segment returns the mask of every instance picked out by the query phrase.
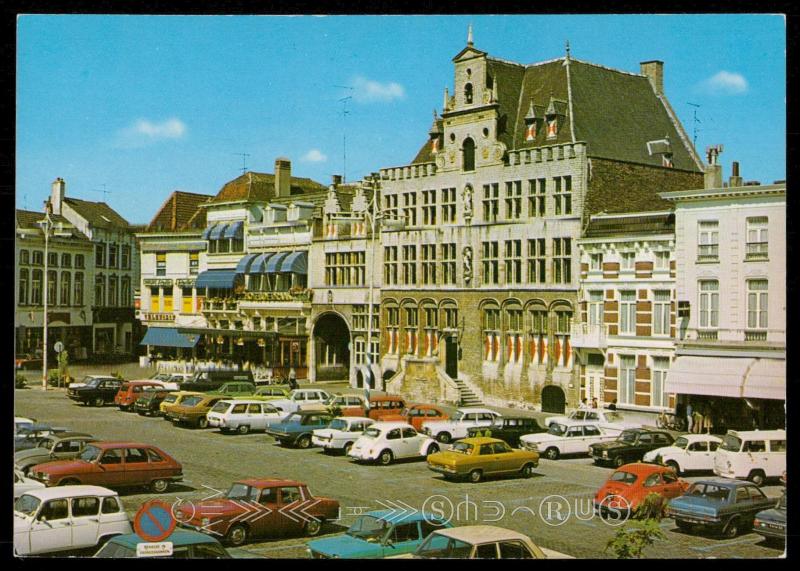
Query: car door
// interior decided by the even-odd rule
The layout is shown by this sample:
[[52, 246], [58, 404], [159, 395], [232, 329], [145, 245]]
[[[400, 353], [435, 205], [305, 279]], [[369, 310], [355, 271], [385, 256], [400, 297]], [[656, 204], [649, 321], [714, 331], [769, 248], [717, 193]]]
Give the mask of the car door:
[[567, 428], [562, 440], [559, 444], [561, 449], [561, 454], [574, 454], [587, 452], [588, 444], [584, 435], [584, 431], [582, 426], [572, 426]]
[[486, 443], [480, 445], [478, 452], [480, 464], [480, 468], [482, 469], [484, 474], [493, 474], [502, 471], [501, 461], [496, 453], [493, 443]]
[[75, 497], [70, 500], [72, 535], [72, 543], [75, 548], [81, 548], [90, 547], [96, 545], [100, 528], [99, 509], [100, 511], [100, 501], [98, 497], [94, 496], [84, 496], [82, 497]]
[[396, 428], [388, 431], [385, 436], [386, 444], [392, 452], [395, 457], [402, 457], [403, 453], [402, 440], [402, 432], [400, 428]]
[[640, 461], [645, 453], [654, 448], [654, 435], [649, 433], [643, 433], [639, 435], [636, 443], [629, 452], [623, 454], [623, 456], [627, 462]]
[[72, 459], [78, 456], [85, 446], [86, 441], [79, 439], [66, 439], [59, 442], [54, 446], [52, 451], [56, 459]]
[[[640, 501], [650, 493], [654, 493], [663, 496], [664, 494], [664, 482], [662, 478], [662, 474], [659, 472], [654, 472], [647, 476], [642, 484], [642, 492], [640, 497], [635, 499]], [[638, 505], [638, 501], [634, 503]]]
[[148, 465], [149, 477], [152, 479], [169, 477], [177, 474], [174, 464], [154, 449], [147, 447], [146, 451], [148, 459]]
[[278, 488], [274, 487], [262, 488], [264, 489], [250, 488], [250, 497], [247, 498], [247, 503], [251, 509], [242, 519], [246, 519], [252, 537], [263, 537], [273, 535], [280, 532], [281, 526], [279, 525], [281, 521], [285, 516], [279, 513], [278, 492]]
[[124, 464], [126, 485], [148, 485], [153, 477], [153, 472], [158, 467], [149, 463], [146, 448], [125, 448]]
[[275, 407], [268, 403], [262, 403], [262, 413], [264, 425], [266, 429], [277, 423], [282, 419], [284, 415]]
[[663, 481], [663, 489], [662, 494], [664, 498], [669, 499], [676, 498], [684, 494], [684, 488], [683, 484], [676, 474], [670, 471], [665, 472], [662, 472], [661, 476]]
[[111, 448], [105, 450], [97, 461], [97, 466], [98, 470], [94, 472], [91, 479], [85, 478], [85, 483], [90, 483], [110, 487], [118, 487], [124, 484], [126, 480], [124, 461], [125, 448]]
[[411, 427], [401, 428], [401, 438], [400, 443], [402, 451], [402, 455], [405, 457], [415, 457], [421, 454], [421, 448], [424, 438], [420, 435]]
[[524, 543], [518, 540], [507, 540], [498, 542], [499, 553], [500, 559], [535, 559], [535, 555], [530, 550]]
[[685, 455], [685, 459], [681, 466], [684, 471], [689, 470], [704, 470], [713, 465], [709, 463], [710, 459], [710, 453], [707, 441], [697, 441], [689, 444], [686, 449]]
[[491, 542], [489, 543], [483, 543], [476, 546], [473, 554], [471, 558], [476, 559], [499, 559], [498, 547], [496, 542]]
[[72, 528], [69, 516], [69, 500], [66, 498], [50, 499], [43, 504], [32, 523], [30, 533], [31, 554], [43, 553], [72, 547]]
[[411, 553], [417, 548], [420, 543], [419, 521], [408, 522], [396, 523], [384, 538], [382, 542], [382, 553], [383, 557], [391, 557], [404, 554]]
[[741, 486], [736, 489], [734, 501], [735, 507], [735, 511], [742, 519], [742, 524], [746, 525], [753, 516], [759, 511], [758, 508], [754, 509], [753, 504], [753, 499], [751, 496], [747, 486]]
[[497, 471], [510, 472], [521, 470], [521, 462], [512, 449], [504, 442], [496, 442], [492, 444], [494, 451], [495, 463], [497, 466]]
[[286, 534], [290, 534], [294, 535], [299, 534], [302, 530], [308, 517], [296, 511], [297, 509], [302, 507], [303, 497], [300, 489], [296, 486], [285, 486], [278, 488], [279, 498], [278, 511], [281, 515], [280, 524], [281, 531]]
[[763, 510], [773, 508], [775, 505], [775, 498], [771, 499], [766, 496], [761, 489], [754, 485], [750, 485], [746, 487], [752, 503], [751, 515], [755, 516], [756, 513]]

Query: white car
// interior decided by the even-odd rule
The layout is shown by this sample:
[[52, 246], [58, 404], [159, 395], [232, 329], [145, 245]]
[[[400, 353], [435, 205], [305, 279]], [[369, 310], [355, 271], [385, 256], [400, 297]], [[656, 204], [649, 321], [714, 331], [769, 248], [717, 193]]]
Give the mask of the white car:
[[782, 429], [772, 430], [737, 431], [731, 430], [723, 437], [723, 441], [714, 454], [714, 473], [718, 476], [729, 478], [746, 479], [759, 486], [763, 485], [766, 479], [782, 477], [786, 470], [786, 431]]
[[467, 408], [459, 408], [453, 416], [448, 420], [423, 422], [422, 426], [424, 433], [434, 438], [442, 443], [446, 443], [468, 437], [468, 428], [490, 426], [503, 416], [500, 413], [486, 408], [471, 407]]
[[22, 470], [14, 467], [14, 498], [15, 500], [23, 494], [29, 491], [37, 489], [46, 488], [45, 484], [33, 479], [26, 477]]
[[383, 465], [391, 464], [395, 459], [408, 458], [422, 458], [439, 451], [439, 447], [435, 440], [424, 434], [419, 433], [409, 424], [402, 422], [376, 422], [365, 430], [363, 434], [356, 440], [347, 455], [351, 458], [358, 461], [376, 461]]
[[329, 393], [319, 389], [295, 389], [290, 394], [289, 399], [281, 399], [271, 400], [269, 403], [287, 413], [296, 412], [305, 406], [323, 404], [333, 396]]
[[68, 386], [69, 389], [72, 389], [87, 386], [89, 382], [96, 379], [103, 380], [111, 380], [115, 381], [118, 380], [117, 378], [112, 376], [106, 375], [86, 375], [81, 382], [70, 383]]
[[520, 445], [523, 449], [540, 452], [542, 456], [550, 460], [557, 460], [561, 455], [578, 454], [588, 454], [590, 445], [602, 442], [613, 441], [618, 435], [605, 432], [596, 425], [578, 421], [571, 421], [566, 423], [555, 422], [550, 425], [547, 433], [541, 433], [525, 435], [520, 438]]
[[15, 436], [21, 428], [29, 428], [35, 424], [36, 424], [36, 420], [34, 419], [23, 417], [15, 417], [15, 421], [14, 432]]
[[117, 493], [104, 487], [85, 485], [72, 485], [32, 490], [23, 494], [14, 503], [14, 550], [17, 555], [32, 555], [91, 548], [114, 536], [133, 533], [130, 522]]
[[257, 400], [244, 400], [223, 400], [216, 403], [206, 415], [209, 427], [219, 427], [222, 432], [229, 432], [236, 431], [241, 434], [246, 434], [252, 430], [265, 431], [272, 425], [281, 421], [287, 414], [274, 406], [273, 402], [268, 402]]
[[603, 409], [576, 409], [567, 416], [560, 416], [546, 417], [544, 426], [549, 427], [553, 422], [558, 422], [563, 424], [572, 421], [581, 421], [590, 423], [596, 425], [608, 433], [616, 434], [620, 434], [623, 430], [631, 428], [641, 428], [641, 423], [629, 420], [625, 420], [624, 416], [620, 412]]
[[327, 428], [314, 430], [312, 434], [312, 444], [316, 446], [322, 447], [325, 452], [336, 450], [343, 450], [346, 455], [349, 452], [353, 444], [362, 434], [367, 428], [375, 422], [373, 419], [362, 417], [339, 417], [332, 420]]
[[659, 464], [671, 467], [679, 474], [690, 471], [712, 471], [714, 466], [714, 453], [722, 441], [719, 437], [706, 434], [686, 434], [677, 438], [672, 445], [655, 449], [648, 452], [643, 456], [643, 462]]

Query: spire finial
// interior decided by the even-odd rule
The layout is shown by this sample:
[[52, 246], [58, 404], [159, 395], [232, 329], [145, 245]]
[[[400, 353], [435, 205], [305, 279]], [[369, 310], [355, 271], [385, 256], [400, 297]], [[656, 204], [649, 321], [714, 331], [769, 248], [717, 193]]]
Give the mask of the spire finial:
[[467, 45], [472, 47], [473, 43], [473, 32], [472, 25], [471, 22], [468, 26], [468, 32]]
[[566, 58], [569, 59], [570, 57], [570, 44], [568, 39], [567, 38], [565, 46], [566, 52]]
[[443, 112], [447, 111], [449, 107], [449, 91], [447, 85], [444, 90], [444, 95]]

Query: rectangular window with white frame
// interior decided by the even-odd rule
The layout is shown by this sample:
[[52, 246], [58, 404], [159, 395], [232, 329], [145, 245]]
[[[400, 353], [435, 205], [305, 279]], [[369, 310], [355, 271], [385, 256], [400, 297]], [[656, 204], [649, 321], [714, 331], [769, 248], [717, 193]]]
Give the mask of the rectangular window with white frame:
[[747, 219], [747, 227], [746, 260], [760, 260], [767, 259], [768, 253], [768, 217], [753, 217]]
[[441, 213], [442, 223], [456, 223], [456, 188], [449, 188], [441, 189]]
[[653, 315], [653, 335], [670, 335], [670, 310], [671, 294], [669, 290], [654, 290]]
[[699, 283], [699, 321], [698, 320], [699, 329], [717, 329], [719, 325], [719, 282], [716, 280], [701, 280]]
[[545, 250], [546, 242], [544, 238], [537, 238], [533, 239], [528, 239], [528, 282], [533, 283], [544, 284], [546, 280], [546, 254]]
[[715, 220], [711, 221], [698, 221], [698, 261], [714, 261], [718, 260], [719, 254], [719, 222]]
[[620, 404], [635, 404], [635, 357], [622, 355], [619, 358], [619, 385], [618, 398]]
[[437, 221], [436, 212], [437, 212], [436, 197], [436, 190], [426, 190], [422, 192], [422, 201], [423, 223], [425, 225], [436, 225]]
[[633, 271], [635, 266], [635, 252], [622, 252], [620, 256], [620, 269], [624, 271]]
[[670, 255], [670, 251], [659, 251], [655, 253], [655, 259], [654, 268], [657, 270], [669, 270]]
[[505, 279], [507, 284], [520, 284], [522, 281], [522, 254], [521, 250], [522, 240], [505, 240]]
[[666, 391], [666, 378], [670, 363], [669, 357], [653, 357], [652, 381], [651, 386], [651, 406], [665, 408], [669, 405], [668, 395]]
[[507, 181], [505, 184], [505, 218], [509, 220], [515, 220], [520, 218], [522, 214], [522, 181], [518, 180], [516, 181]]
[[[765, 336], [768, 325], [768, 280], [762, 279], [752, 279], [747, 281], [747, 330], [746, 334], [754, 340], [766, 340]], [[755, 338], [753, 331], [763, 331], [764, 338]]]
[[589, 297], [587, 306], [588, 312], [588, 323], [592, 326], [601, 326], [604, 322], [604, 308], [603, 291], [601, 290], [589, 291]]
[[589, 269], [592, 271], [601, 271], [603, 262], [603, 253], [591, 253], [590, 256], [590, 262]]
[[528, 217], [541, 217], [545, 216], [546, 210], [546, 193], [547, 183], [546, 179], [543, 178], [539, 179], [532, 179], [528, 180]]
[[620, 334], [635, 334], [636, 330], [636, 291], [620, 291], [619, 324], [619, 330]]

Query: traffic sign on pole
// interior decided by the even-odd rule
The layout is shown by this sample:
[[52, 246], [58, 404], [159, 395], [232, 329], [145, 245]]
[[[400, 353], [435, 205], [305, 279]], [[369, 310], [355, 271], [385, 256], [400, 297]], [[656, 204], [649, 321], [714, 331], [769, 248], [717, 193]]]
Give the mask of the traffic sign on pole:
[[170, 536], [174, 530], [177, 522], [172, 513], [171, 506], [165, 502], [160, 500], [151, 500], [142, 505], [134, 517], [134, 530], [137, 535], [144, 540], [150, 542], [160, 542]]

